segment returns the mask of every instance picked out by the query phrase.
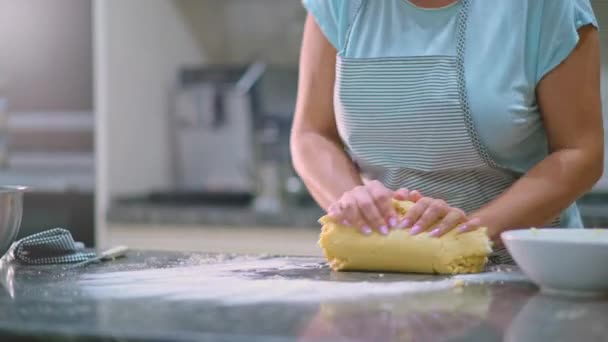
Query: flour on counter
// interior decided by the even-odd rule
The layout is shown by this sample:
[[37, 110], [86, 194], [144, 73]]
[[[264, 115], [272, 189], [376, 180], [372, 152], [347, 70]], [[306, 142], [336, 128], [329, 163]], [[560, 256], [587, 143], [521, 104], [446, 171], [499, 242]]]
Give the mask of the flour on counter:
[[214, 263], [206, 263], [203, 259], [198, 263], [171, 268], [91, 274], [84, 274], [77, 283], [89, 296], [111, 298], [127, 298], [160, 297], [164, 299], [185, 300], [213, 300], [226, 304], [241, 304], [265, 302], [317, 302], [339, 300], [356, 297], [381, 296], [417, 293], [452, 289], [455, 279], [461, 279], [468, 284], [490, 282], [497, 279], [502, 280], [511, 279], [507, 273], [490, 273], [449, 277], [438, 277], [434, 280], [418, 281], [391, 281], [381, 282], [357, 281], [315, 280], [311, 277], [284, 277], [280, 274], [294, 274], [319, 269], [319, 263], [303, 262], [295, 262], [291, 259], [281, 258], [260, 259], [256, 258], [238, 258], [225, 261], [214, 260]]

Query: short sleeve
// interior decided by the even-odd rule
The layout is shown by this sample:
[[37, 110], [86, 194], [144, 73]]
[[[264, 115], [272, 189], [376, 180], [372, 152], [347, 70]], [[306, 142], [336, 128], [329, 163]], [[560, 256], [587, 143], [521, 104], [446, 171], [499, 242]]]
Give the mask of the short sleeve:
[[589, 0], [544, 0], [541, 14], [542, 20], [540, 26], [540, 32], [537, 55], [536, 82], [538, 83], [542, 78], [565, 60], [575, 48], [579, 40], [578, 29], [587, 25], [592, 25], [598, 28], [598, 24]]
[[338, 52], [342, 51], [346, 43], [346, 40], [352, 19], [357, 10], [361, 5], [361, 1], [351, 0], [301, 0], [306, 9], [315, 19], [320, 28], [331, 44], [335, 47]]

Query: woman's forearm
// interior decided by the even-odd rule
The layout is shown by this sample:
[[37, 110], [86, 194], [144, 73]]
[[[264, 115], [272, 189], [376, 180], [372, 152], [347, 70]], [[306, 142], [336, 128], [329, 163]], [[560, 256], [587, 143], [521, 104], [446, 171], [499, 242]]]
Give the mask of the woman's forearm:
[[591, 153], [576, 149], [566, 149], [555, 152], [550, 155], [516, 182], [503, 194], [470, 216], [481, 218], [482, 223], [488, 226], [490, 235], [496, 237], [503, 231], [511, 229], [546, 225], [552, 221], [573, 202], [592, 187], [602, 174], [602, 162], [601, 149], [597, 152]]
[[298, 87], [298, 94], [290, 144], [293, 164], [296, 171], [302, 179], [311, 194], [322, 208], [326, 210], [346, 192], [361, 184], [361, 179], [352, 162], [345, 152], [341, 143], [334, 118], [333, 99], [335, 76], [336, 56], [337, 52], [333, 45], [329, 42], [312, 16], [308, 14], [303, 37]]
[[292, 134], [291, 150], [295, 169], [319, 205], [326, 210], [329, 206], [340, 198], [344, 192], [352, 189], [357, 186], [363, 183], [354, 165], [339, 143], [320, 134], [315, 132], [301, 132]]

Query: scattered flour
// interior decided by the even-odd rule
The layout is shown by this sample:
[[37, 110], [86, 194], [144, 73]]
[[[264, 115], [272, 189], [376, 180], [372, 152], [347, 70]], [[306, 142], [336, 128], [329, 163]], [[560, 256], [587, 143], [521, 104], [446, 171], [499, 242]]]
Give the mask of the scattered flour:
[[461, 279], [458, 279], [454, 280], [454, 284], [453, 282], [454, 287], [463, 287], [465, 285], [465, 281]]
[[380, 296], [448, 290], [454, 288], [454, 281], [470, 284], [514, 279], [512, 274], [494, 272], [474, 275], [459, 275], [451, 278], [439, 277], [432, 281], [399, 281], [385, 282], [314, 280], [306, 278], [291, 278], [278, 275], [260, 276], [260, 271], [268, 270], [279, 271], [318, 270], [318, 263], [295, 262], [284, 258], [260, 259], [237, 259], [209, 264], [188, 265], [172, 268], [117, 272], [98, 274], [84, 274], [77, 283], [88, 295], [105, 298], [127, 298], [160, 297], [171, 300], [215, 300], [225, 304], [241, 304], [265, 302], [320, 302], [367, 296]]

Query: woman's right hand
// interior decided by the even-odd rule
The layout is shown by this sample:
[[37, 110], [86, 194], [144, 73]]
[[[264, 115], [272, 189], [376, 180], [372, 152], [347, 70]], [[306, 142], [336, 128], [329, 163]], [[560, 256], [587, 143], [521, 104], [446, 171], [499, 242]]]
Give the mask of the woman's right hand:
[[387, 235], [390, 229], [404, 229], [407, 223], [403, 221], [400, 222], [392, 202], [393, 197], [400, 200], [409, 200], [415, 202], [423, 196], [417, 191], [410, 191], [407, 189], [402, 189], [395, 191], [388, 189], [379, 181], [372, 181], [364, 185], [358, 186], [351, 190], [344, 193], [341, 198], [330, 206], [328, 210], [328, 215], [339, 222], [351, 226], [358, 227], [363, 234], [370, 235], [375, 228], [380, 234]]

